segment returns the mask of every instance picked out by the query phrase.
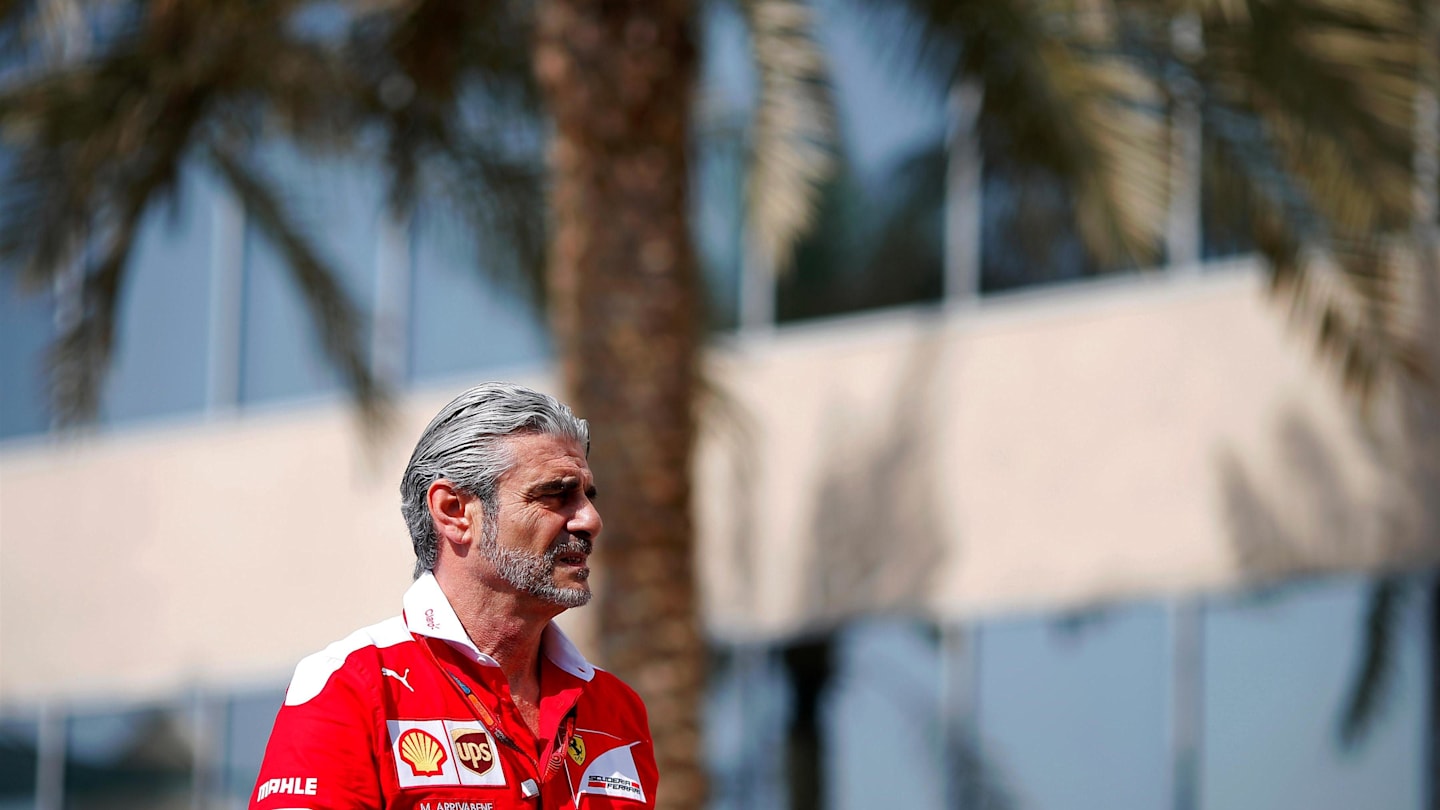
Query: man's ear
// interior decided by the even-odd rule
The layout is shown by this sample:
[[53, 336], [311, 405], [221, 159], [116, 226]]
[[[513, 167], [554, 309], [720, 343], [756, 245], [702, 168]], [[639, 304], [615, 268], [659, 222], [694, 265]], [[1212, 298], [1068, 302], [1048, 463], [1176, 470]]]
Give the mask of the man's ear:
[[468, 506], [476, 497], [463, 491], [447, 479], [439, 479], [431, 484], [427, 491], [427, 501], [432, 520], [439, 538], [453, 544], [465, 544], [469, 542], [471, 522]]

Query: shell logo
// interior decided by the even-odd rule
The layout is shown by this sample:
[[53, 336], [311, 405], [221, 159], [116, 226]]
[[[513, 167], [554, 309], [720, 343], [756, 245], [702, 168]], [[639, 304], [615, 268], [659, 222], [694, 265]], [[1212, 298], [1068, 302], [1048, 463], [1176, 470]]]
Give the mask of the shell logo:
[[448, 757], [441, 743], [429, 734], [419, 729], [411, 729], [400, 737], [398, 748], [400, 757], [411, 769], [415, 776], [435, 776], [442, 774], [442, 766]]

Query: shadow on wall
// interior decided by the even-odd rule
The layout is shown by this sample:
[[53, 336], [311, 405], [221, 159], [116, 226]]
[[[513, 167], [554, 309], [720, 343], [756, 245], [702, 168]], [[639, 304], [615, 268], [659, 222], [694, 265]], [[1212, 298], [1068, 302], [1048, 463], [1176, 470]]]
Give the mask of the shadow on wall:
[[[838, 396], [819, 420], [825, 451], [808, 528], [810, 562], [801, 568], [809, 577], [800, 584], [810, 614], [809, 631], [783, 648], [782, 655], [794, 698], [786, 755], [791, 809], [812, 810], [833, 804], [825, 794], [822, 706], [837, 682], [856, 674], [837, 667], [838, 628], [859, 616], [924, 616], [942, 563], [953, 547], [945, 535], [938, 499], [944, 490], [943, 465], [934, 455], [937, 445], [934, 432], [945, 415], [937, 412], [937, 366], [945, 347], [939, 329], [927, 329], [916, 338], [880, 417], [870, 409], [864, 415], [866, 430], [856, 430], [857, 417]], [[934, 683], [892, 684], [890, 711], [914, 729], [927, 729], [950, 740], [943, 778], [947, 780], [946, 805], [1006, 810], [1015, 806], [994, 764], [985, 760], [980, 743], [962, 729], [942, 729], [945, 719], [936, 708]], [[927, 621], [931, 641], [939, 647], [939, 632]], [[884, 677], [893, 678], [897, 668], [887, 667]]]
[[1379, 533], [1377, 523], [1385, 519], [1379, 504], [1367, 503], [1344, 476], [1324, 437], [1306, 417], [1292, 409], [1283, 417], [1279, 435], [1280, 472], [1268, 487], [1233, 447], [1224, 448], [1218, 464], [1226, 521], [1237, 566], [1246, 578], [1262, 580], [1334, 567], [1340, 559], [1355, 559], [1362, 543], [1369, 544]]
[[[815, 483], [815, 502], [802, 536], [792, 539], [806, 544], [810, 563], [799, 568], [809, 577], [800, 583], [807, 620], [801, 634], [830, 630], [852, 617], [879, 613], [913, 615], [924, 613], [937, 567], [948, 549], [938, 517], [936, 471], [930, 432], [940, 416], [933, 413], [935, 369], [944, 345], [938, 333], [928, 332], [919, 336], [882, 416], [867, 408], [862, 416], [848, 411], [843, 397], [832, 397], [831, 410], [815, 417], [826, 456], [816, 467], [823, 471]], [[743, 574], [735, 578], [738, 591], [729, 600], [752, 611], [758, 603], [755, 572], [766, 563], [765, 550], [755, 547], [762, 516], [756, 481], [761, 480], [759, 430], [744, 404], [708, 376], [704, 385], [702, 427], [724, 450], [720, 455], [725, 465], [728, 567]], [[796, 429], [811, 429], [809, 420]], [[855, 427], [863, 419], [864, 431]]]
[[1219, 459], [1220, 490], [1237, 567], [1245, 579], [1260, 581], [1344, 568], [1393, 566], [1397, 560], [1432, 561], [1440, 550], [1440, 478], [1435, 461], [1427, 455], [1440, 427], [1436, 409], [1415, 409], [1402, 423], [1396, 439], [1369, 432], [1360, 437], [1364, 463], [1382, 472], [1381, 486], [1363, 489], [1345, 472], [1356, 460], [1340, 458], [1331, 440], [1307, 417], [1294, 408], [1285, 414], [1278, 435], [1279, 464], [1267, 481], [1233, 448], [1224, 448]]
[[728, 506], [733, 519], [730, 538], [725, 547], [730, 551], [729, 568], [745, 573], [736, 580], [741, 591], [736, 598], [737, 603], [750, 607], [756, 605], [756, 595], [749, 588], [754, 579], [753, 573], [761, 560], [756, 554], [755, 543], [758, 509], [754, 481], [759, 480], [757, 462], [759, 458], [757, 433], [754, 421], [741, 403], [706, 371], [701, 378], [701, 417], [698, 421], [702, 431], [712, 434], [716, 442], [727, 449], [721, 455], [726, 465]]
[[963, 742], [953, 748], [946, 764], [952, 781], [952, 789], [947, 798], [947, 808], [974, 808], [978, 810], [1015, 810], [1018, 804], [995, 763], [987, 759], [983, 753], [983, 746], [977, 741], [972, 740]]
[[[1219, 469], [1232, 546], [1241, 575], [1252, 580], [1273, 580], [1317, 570], [1360, 567], [1390, 569], [1372, 583], [1361, 622], [1365, 634], [1343, 706], [1339, 706], [1337, 729], [1340, 742], [1350, 748], [1364, 741], [1395, 681], [1395, 665], [1401, 603], [1418, 587], [1428, 588], [1432, 627], [1440, 626], [1440, 581], [1431, 576], [1415, 581], [1395, 572], [1399, 566], [1422, 566], [1440, 561], [1440, 262], [1432, 251], [1409, 277], [1416, 287], [1398, 299], [1412, 304], [1408, 332], [1413, 338], [1419, 375], [1390, 380], [1383, 397], [1374, 396], [1353, 431], [1363, 449], [1361, 461], [1380, 471], [1380, 485], [1363, 494], [1344, 473], [1357, 460], [1338, 457], [1333, 440], [1294, 409], [1286, 414], [1279, 436], [1281, 456], [1280, 474], [1271, 477], [1267, 487], [1232, 447], [1222, 454]], [[1426, 727], [1429, 771], [1440, 772], [1440, 704], [1433, 701]], [[1432, 637], [1428, 652], [1430, 692], [1440, 695], [1440, 647]], [[1295, 518], [1305, 510], [1312, 516], [1302, 524]]]
[[[1224, 449], [1218, 474], [1240, 573], [1260, 579], [1340, 567], [1393, 567], [1403, 563], [1423, 564], [1440, 560], [1440, 250], [1434, 225], [1416, 227], [1418, 251], [1396, 253], [1390, 292], [1395, 306], [1386, 311], [1387, 340], [1395, 344], [1392, 371], [1365, 398], [1347, 390], [1345, 403], [1360, 414], [1348, 429], [1353, 436], [1328, 436], [1294, 405], [1284, 417], [1279, 434], [1280, 473], [1262, 481], [1235, 448]], [[1382, 480], [1367, 496], [1346, 474], [1357, 460], [1337, 457], [1336, 438], [1355, 439], [1363, 454], [1359, 461], [1379, 471]], [[1301, 523], [1302, 509], [1316, 516]]]
[[855, 430], [856, 415], [846, 412], [844, 402], [837, 401], [821, 420], [826, 452], [810, 522], [810, 578], [803, 585], [815, 624], [828, 629], [858, 615], [923, 613], [947, 547], [936, 501], [938, 465], [932, 455], [934, 451], [936, 365], [944, 348], [939, 333], [929, 329], [918, 338], [891, 393], [888, 410], [882, 418], [866, 414], [866, 425], [880, 425], [878, 430]]

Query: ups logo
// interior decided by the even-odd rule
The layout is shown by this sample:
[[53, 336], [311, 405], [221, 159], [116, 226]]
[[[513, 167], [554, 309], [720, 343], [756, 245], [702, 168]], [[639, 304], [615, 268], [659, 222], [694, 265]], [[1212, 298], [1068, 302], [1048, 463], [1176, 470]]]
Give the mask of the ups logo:
[[457, 729], [452, 732], [452, 738], [456, 758], [469, 770], [479, 775], [486, 775], [495, 765], [495, 748], [489, 735], [484, 729]]

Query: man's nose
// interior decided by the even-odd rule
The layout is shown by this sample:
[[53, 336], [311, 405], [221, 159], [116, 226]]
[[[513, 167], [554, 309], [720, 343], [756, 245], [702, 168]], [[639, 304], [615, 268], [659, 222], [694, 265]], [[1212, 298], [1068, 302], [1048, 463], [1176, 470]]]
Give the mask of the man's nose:
[[567, 529], [571, 534], [584, 538], [593, 542], [599, 535], [603, 527], [603, 521], [594, 503], [587, 496], [581, 506], [575, 513], [569, 522]]

